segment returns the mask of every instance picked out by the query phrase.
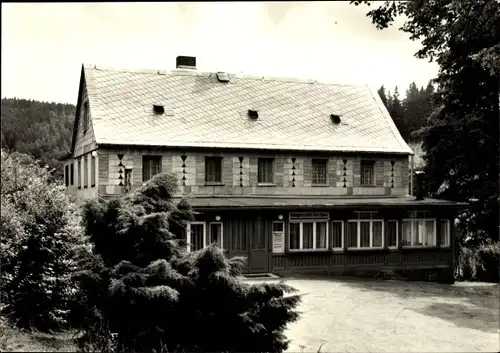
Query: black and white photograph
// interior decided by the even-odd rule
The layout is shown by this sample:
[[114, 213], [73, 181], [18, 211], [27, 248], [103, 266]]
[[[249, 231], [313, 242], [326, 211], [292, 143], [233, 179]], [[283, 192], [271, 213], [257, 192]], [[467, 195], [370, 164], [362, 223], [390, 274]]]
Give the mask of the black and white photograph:
[[1, 352], [153, 352], [157, 353], [226, 352], [326, 353], [333, 352], [500, 352], [500, 227], [499, 223], [500, 41], [500, 2], [496, 0], [349, 0], [345, 1], [199, 2], [3, 2], [1, 32], [0, 343]]

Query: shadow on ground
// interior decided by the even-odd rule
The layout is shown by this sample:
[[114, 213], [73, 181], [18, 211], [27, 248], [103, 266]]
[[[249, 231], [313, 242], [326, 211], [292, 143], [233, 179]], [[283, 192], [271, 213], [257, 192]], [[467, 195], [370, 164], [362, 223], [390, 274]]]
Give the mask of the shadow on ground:
[[500, 285], [492, 283], [459, 283], [452, 285], [427, 282], [384, 280], [344, 277], [301, 276], [292, 278], [285, 278], [289, 280], [320, 280], [332, 281], [346, 285], [354, 289], [370, 292], [378, 291], [405, 299], [417, 300], [418, 304], [407, 309], [424, 315], [448, 321], [460, 327], [469, 328], [491, 333], [498, 333], [500, 323]]

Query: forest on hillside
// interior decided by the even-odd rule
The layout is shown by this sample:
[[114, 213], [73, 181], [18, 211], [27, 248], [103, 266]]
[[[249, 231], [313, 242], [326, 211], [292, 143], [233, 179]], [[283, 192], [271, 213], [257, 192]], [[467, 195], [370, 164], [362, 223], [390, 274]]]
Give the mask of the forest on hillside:
[[55, 175], [60, 176], [62, 172], [61, 164], [57, 159], [70, 150], [71, 144], [73, 125], [76, 110], [74, 105], [70, 104], [51, 103], [32, 100], [12, 98], [3, 98], [1, 102], [1, 149], [12, 150], [28, 154], [39, 160], [40, 165], [56, 169]]
[[[71, 104], [50, 103], [31, 100], [12, 98], [3, 98], [1, 105], [1, 148], [29, 154], [39, 161], [42, 166], [47, 165], [51, 168], [56, 168], [55, 176], [61, 176], [62, 170], [61, 163], [56, 159], [69, 151], [71, 147], [72, 132], [75, 113], [75, 106]], [[398, 87], [388, 91], [383, 85], [378, 92], [404, 139], [414, 147], [418, 144], [418, 139], [411, 134], [423, 127], [433, 108], [431, 98], [434, 92], [434, 88], [430, 81], [427, 87], [418, 87], [413, 81], [405, 92], [405, 98], [400, 98]]]

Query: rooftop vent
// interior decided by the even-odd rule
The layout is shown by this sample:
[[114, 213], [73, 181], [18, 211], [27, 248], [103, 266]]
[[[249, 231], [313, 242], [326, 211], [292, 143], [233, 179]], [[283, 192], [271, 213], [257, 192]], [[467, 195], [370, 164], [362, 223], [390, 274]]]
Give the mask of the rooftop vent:
[[186, 56], [177, 56], [176, 61], [176, 68], [187, 69], [196, 69], [196, 57]]
[[217, 72], [217, 78], [219, 82], [230, 82], [230, 79], [228, 74], [224, 72]]
[[154, 104], [153, 107], [154, 112], [157, 114], [163, 114], [165, 113], [165, 109], [163, 105], [158, 105]]
[[248, 113], [248, 115], [250, 119], [256, 120], [259, 116], [258, 112], [255, 110], [250, 110], [249, 108]]
[[330, 118], [332, 122], [332, 123], [337, 125], [340, 124], [341, 120], [339, 115], [333, 114], [332, 115], [331, 113]]

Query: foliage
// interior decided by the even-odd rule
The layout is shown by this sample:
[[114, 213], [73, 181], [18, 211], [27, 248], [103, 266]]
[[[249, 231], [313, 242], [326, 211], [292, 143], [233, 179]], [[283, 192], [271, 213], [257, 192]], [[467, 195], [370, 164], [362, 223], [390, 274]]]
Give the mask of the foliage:
[[55, 177], [60, 177], [63, 172], [61, 163], [56, 159], [70, 150], [75, 112], [75, 106], [70, 104], [60, 104], [21, 99], [11, 99], [3, 98], [1, 105], [1, 148], [10, 151], [15, 151], [27, 154], [38, 160], [41, 166], [48, 165], [51, 170], [55, 168]]
[[71, 279], [72, 272], [76, 270], [76, 257], [87, 249], [81, 229], [78, 211], [65, 194], [64, 186], [59, 183], [50, 182], [50, 172], [45, 168], [39, 167], [31, 157], [18, 153], [8, 153], [2, 150], [1, 159], [1, 204], [2, 210], [0, 218], [1, 248], [1, 266], [2, 302], [6, 305], [1, 311], [11, 322], [23, 329], [36, 329], [44, 332], [64, 328], [67, 324], [69, 307], [76, 287]]
[[475, 247], [459, 246], [459, 255], [457, 259], [456, 276], [459, 280], [492, 282], [500, 282], [500, 242], [496, 242]]
[[86, 203], [84, 214], [85, 227], [95, 247], [95, 257], [84, 266], [84, 270], [78, 275], [81, 291], [80, 308], [85, 334], [79, 343], [82, 349], [112, 349], [116, 351], [172, 351], [272, 351], [279, 352], [285, 350], [288, 344], [283, 332], [287, 323], [295, 320], [298, 315], [294, 309], [300, 300], [298, 295], [287, 295], [295, 290], [284, 284], [250, 285], [240, 281], [238, 277], [244, 262], [241, 258], [227, 259], [221, 250], [213, 245], [197, 252], [187, 253], [182, 245], [187, 221], [193, 219], [193, 212], [186, 201], [175, 203], [172, 199], [177, 183], [176, 179], [167, 173], [156, 176], [144, 186], [131, 195], [108, 201]]
[[419, 143], [419, 137], [412, 134], [425, 126], [428, 118], [434, 110], [434, 104], [432, 100], [435, 92], [433, 84], [429, 82], [426, 88], [422, 87], [419, 90], [416, 83], [412, 82], [406, 91], [404, 100], [400, 99], [398, 86], [396, 86], [392, 94], [382, 85], [377, 92], [387, 109], [404, 140], [410, 143]]
[[426, 156], [426, 174], [429, 180], [429, 187], [435, 196], [457, 201], [474, 201], [469, 209], [460, 215], [460, 228], [473, 236], [473, 242], [478, 244], [488, 239], [498, 240], [499, 208], [498, 175], [499, 130], [498, 126], [499, 102], [500, 46], [500, 2], [493, 0], [448, 0], [432, 1], [413, 0], [387, 2], [367, 14], [378, 28], [385, 28], [393, 22], [396, 16], [403, 14], [408, 18], [401, 30], [410, 34], [411, 40], [422, 40], [422, 46], [415, 56], [436, 61], [440, 67], [435, 81], [438, 85], [438, 92], [434, 98], [439, 110], [429, 119], [428, 124], [417, 133], [422, 140]]

